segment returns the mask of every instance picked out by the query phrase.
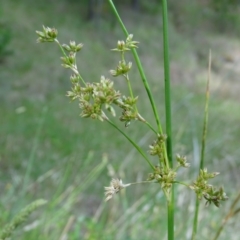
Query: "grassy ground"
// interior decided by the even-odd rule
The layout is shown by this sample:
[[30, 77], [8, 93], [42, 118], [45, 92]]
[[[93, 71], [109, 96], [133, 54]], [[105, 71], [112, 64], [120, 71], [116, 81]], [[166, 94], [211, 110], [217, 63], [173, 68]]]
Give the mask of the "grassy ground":
[[[13, 239], [65, 239], [65, 234], [70, 239], [107, 239], [136, 240], [166, 238], [166, 215], [163, 194], [151, 186], [142, 185], [128, 189], [108, 204], [104, 203], [103, 187], [108, 185], [112, 177], [121, 177], [126, 183], [145, 179], [150, 169], [146, 169], [144, 161], [115, 130], [106, 124], [79, 118], [78, 104], [69, 104], [68, 99], [64, 96], [70, 85], [68, 81], [69, 73], [60, 67], [60, 53], [55, 45], [47, 44], [36, 44], [35, 30], [40, 30], [42, 25], [54, 26], [60, 31], [59, 39], [65, 42], [73, 40], [84, 42], [84, 48], [79, 57], [79, 66], [85, 78], [97, 81], [101, 75], [109, 76], [108, 70], [114, 67], [118, 60], [116, 55], [108, 50], [115, 46], [116, 41], [123, 38], [121, 31], [103, 20], [98, 27], [91, 23], [85, 23], [79, 16], [76, 6], [67, 4], [61, 1], [57, 5], [52, 1], [47, 4], [43, 1], [34, 3], [26, 0], [27, 4], [10, 0], [3, 3], [2, 19], [8, 23], [12, 30], [12, 40], [9, 47], [13, 52], [0, 67], [0, 112], [0, 175], [1, 179], [0, 186], [1, 193], [0, 204], [0, 227], [9, 221], [19, 209], [38, 198], [44, 198], [49, 201], [48, 205], [35, 213], [25, 225], [24, 229], [20, 229], [14, 234]], [[211, 239], [220, 223], [239, 187], [239, 163], [240, 151], [238, 145], [240, 133], [239, 124], [240, 115], [239, 106], [239, 43], [235, 38], [211, 32], [197, 31], [194, 36], [180, 31], [170, 23], [171, 71], [173, 82], [173, 99], [174, 147], [176, 153], [186, 154], [193, 167], [179, 174], [179, 178], [187, 180], [196, 174], [199, 159], [200, 141], [204, 104], [204, 95], [207, 70], [208, 48], [212, 49], [213, 57], [212, 90], [206, 160], [209, 170], [222, 172], [215, 182], [226, 187], [230, 200], [219, 210], [212, 206], [207, 208], [202, 205], [200, 229], [198, 239]], [[159, 111], [163, 114], [163, 80], [161, 35], [156, 26], [161, 25], [161, 19], [156, 16], [142, 16], [125, 10], [123, 14], [129, 29], [140, 43], [139, 51], [159, 107]], [[188, 190], [179, 187], [177, 202], [179, 209], [176, 213], [176, 239], [187, 239], [190, 235], [193, 206], [193, 200]], [[132, 125], [126, 130], [146, 149], [154, 137], [139, 123]], [[142, 115], [153, 121], [147, 98], [136, 70], [132, 71], [135, 92], [145, 100], [140, 107]], [[238, 239], [239, 231], [235, 218], [219, 239]], [[123, 82], [119, 78], [116, 82], [120, 89], [124, 89]]]

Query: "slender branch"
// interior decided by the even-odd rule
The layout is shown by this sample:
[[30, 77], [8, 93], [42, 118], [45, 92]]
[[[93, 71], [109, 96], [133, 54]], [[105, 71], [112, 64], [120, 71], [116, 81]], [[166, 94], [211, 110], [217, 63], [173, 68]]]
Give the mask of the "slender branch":
[[122, 134], [137, 150], [143, 157], [147, 162], [154, 171], [154, 166], [152, 164], [149, 160], [148, 158], [140, 147], [127, 135], [117, 126], [112, 122], [108, 119], [109, 120], [105, 120], [110, 124]]
[[187, 184], [183, 182], [177, 181], [172, 182], [175, 183], [183, 185], [189, 188], [190, 186]]
[[147, 122], [143, 122], [156, 134], [157, 134], [156, 130], [154, 129], [150, 123], [146, 121]]

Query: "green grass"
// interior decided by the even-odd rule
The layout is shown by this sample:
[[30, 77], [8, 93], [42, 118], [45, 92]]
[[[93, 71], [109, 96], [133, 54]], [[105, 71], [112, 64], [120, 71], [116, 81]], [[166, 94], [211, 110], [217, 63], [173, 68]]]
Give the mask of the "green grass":
[[[114, 47], [117, 39], [125, 39], [118, 28], [111, 29], [108, 23], [103, 23], [104, 31], [97, 31], [94, 25], [81, 20], [75, 6], [70, 6], [61, 1], [57, 7], [52, 3], [47, 4], [42, 1], [38, 3], [21, 4], [12, 0], [3, 2], [2, 18], [7, 21], [13, 30], [13, 37], [10, 45], [13, 55], [8, 56], [6, 63], [0, 66], [0, 176], [1, 180], [0, 185], [1, 194], [0, 201], [0, 226], [4, 225], [22, 208], [37, 198], [44, 198], [49, 201], [48, 205], [35, 212], [25, 225], [30, 226], [37, 222], [37, 226], [27, 232], [20, 228], [13, 234], [13, 239], [59, 239], [67, 223], [74, 217], [71, 227], [68, 232], [69, 239], [75, 239], [132, 240], [157, 239], [160, 231], [164, 240], [167, 230], [165, 224], [166, 217], [164, 200], [161, 192], [156, 194], [155, 188], [143, 185], [129, 188], [106, 205], [103, 201], [103, 187], [108, 185], [112, 175], [110, 169], [115, 169], [113, 176], [121, 177], [125, 183], [145, 179], [148, 173], [144, 161], [113, 128], [106, 124], [93, 121], [91, 124], [78, 116], [79, 110], [77, 104], [70, 104], [64, 95], [70, 86], [68, 82], [68, 72], [60, 67], [60, 53], [56, 46], [36, 44], [35, 30], [40, 29], [43, 24], [57, 27], [61, 33], [59, 37], [63, 42], [74, 39], [84, 43], [84, 48], [79, 57], [79, 66], [84, 72], [84, 77], [97, 81], [101, 75], [109, 76], [108, 71], [118, 59], [108, 50]], [[180, 33], [170, 23], [170, 53], [173, 64], [171, 72], [173, 80], [173, 121], [174, 151], [187, 155], [193, 168], [181, 172], [180, 178], [187, 179], [197, 172], [197, 156], [200, 146], [207, 64], [196, 57], [205, 50], [207, 59], [208, 47], [212, 47], [213, 58], [216, 65], [221, 67], [219, 71], [213, 72], [212, 93], [210, 100], [209, 129], [206, 150], [206, 164], [210, 170], [222, 172], [216, 179], [226, 187], [230, 200], [219, 210], [213, 207], [207, 209], [202, 205], [203, 210], [200, 216], [199, 234], [198, 239], [210, 239], [226, 211], [235, 192], [239, 187], [239, 163], [240, 151], [238, 145], [240, 133], [239, 126], [239, 96], [231, 90], [239, 89], [237, 81], [229, 79], [231, 84], [226, 85], [224, 76], [224, 61], [220, 61], [231, 45], [237, 48], [236, 40], [206, 32], [200, 32], [202, 42]], [[152, 22], [159, 24], [161, 19], [156, 16], [150, 17], [140, 16], [134, 13], [135, 21], [131, 19], [131, 11], [124, 14], [129, 30], [140, 43], [139, 51], [154, 93], [159, 93], [163, 86], [158, 86], [159, 79], [163, 79], [162, 60], [158, 58], [162, 53], [160, 36]], [[193, 202], [190, 198], [190, 192], [180, 187], [175, 190], [180, 194], [176, 204], [181, 208], [176, 214], [176, 239], [187, 239], [186, 235], [191, 227]], [[150, 144], [153, 138], [139, 122], [126, 129], [142, 145]], [[236, 239], [239, 234], [238, 226], [232, 222], [218, 239]], [[146, 97], [135, 67], [135, 71], [130, 75], [135, 82], [133, 87], [139, 95]], [[138, 108], [145, 116], [149, 116], [149, 121], [154, 123], [147, 100]], [[163, 110], [164, 97], [158, 94], [156, 98], [161, 118], [164, 122]], [[23, 189], [24, 176], [27, 176], [26, 193]], [[119, 78], [115, 83], [123, 90], [123, 84]], [[108, 162], [102, 162], [104, 152], [108, 154]], [[17, 108], [26, 107], [24, 113], [17, 113]], [[28, 176], [26, 174], [30, 161], [32, 166]], [[159, 232], [153, 231], [160, 223]]]

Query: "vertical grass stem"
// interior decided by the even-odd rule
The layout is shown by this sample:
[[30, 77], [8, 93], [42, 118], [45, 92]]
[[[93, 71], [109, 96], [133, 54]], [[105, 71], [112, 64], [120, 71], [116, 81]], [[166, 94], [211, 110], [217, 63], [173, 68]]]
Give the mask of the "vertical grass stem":
[[[170, 79], [169, 48], [168, 27], [168, 17], [167, 0], [163, 0], [162, 2], [163, 6], [162, 8], [163, 24], [163, 36], [164, 58], [164, 70], [165, 92], [165, 102], [166, 122], [167, 144], [166, 149], [167, 147], [167, 153], [169, 165], [172, 169], [173, 165], [172, 156], [172, 142], [171, 111], [171, 88]], [[168, 201], [168, 238], [169, 240], [173, 240], [174, 238], [174, 186], [172, 185], [171, 197]]]
[[[208, 120], [208, 114], [209, 98], [210, 94], [209, 87], [211, 75], [211, 49], [209, 52], [209, 59], [208, 74], [206, 90], [205, 102], [204, 119], [203, 127], [202, 140], [201, 156], [200, 160], [199, 171], [204, 168], [205, 152], [205, 148], [207, 132]], [[193, 223], [192, 238], [190, 239], [194, 240], [196, 236], [197, 232], [198, 224], [199, 203], [199, 199], [196, 197], [195, 207], [195, 211], [194, 216]]]

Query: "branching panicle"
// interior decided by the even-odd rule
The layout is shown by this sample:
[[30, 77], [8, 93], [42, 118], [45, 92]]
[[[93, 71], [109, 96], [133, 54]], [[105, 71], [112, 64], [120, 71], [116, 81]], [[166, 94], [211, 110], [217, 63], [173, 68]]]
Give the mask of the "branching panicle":
[[115, 51], [119, 51], [121, 54], [121, 59], [116, 69], [109, 72], [116, 77], [122, 75], [126, 79], [129, 88], [130, 96], [125, 97], [118, 91], [114, 89], [114, 83], [109, 79], [102, 76], [99, 82], [92, 83], [84, 81], [79, 72], [76, 63], [76, 53], [82, 49], [83, 45], [82, 43], [76, 44], [76, 41], [70, 41], [69, 44], [60, 44], [57, 38], [57, 31], [56, 29], [43, 26], [43, 31], [35, 31], [39, 37], [37, 42], [56, 42], [61, 49], [63, 56], [61, 57], [62, 65], [65, 68], [71, 69], [73, 73], [70, 78], [72, 85], [71, 91], [67, 91], [66, 96], [70, 98], [71, 101], [78, 100], [81, 111], [80, 117], [87, 118], [97, 119], [101, 121], [108, 120], [105, 110], [115, 117], [116, 115], [115, 106], [123, 110], [119, 120], [125, 122], [125, 126], [128, 126], [132, 120], [138, 120], [144, 122], [146, 122], [144, 118], [138, 113], [136, 105], [138, 97], [133, 96], [132, 90], [128, 74], [132, 66], [131, 62], [126, 62], [124, 58], [124, 52], [137, 47], [138, 42], [132, 40], [134, 35], [129, 35], [125, 41], [118, 41]]

